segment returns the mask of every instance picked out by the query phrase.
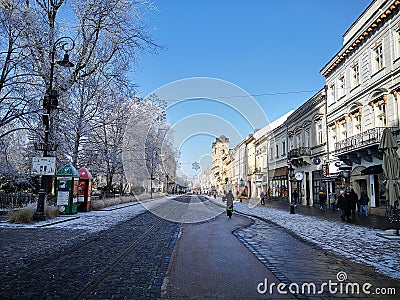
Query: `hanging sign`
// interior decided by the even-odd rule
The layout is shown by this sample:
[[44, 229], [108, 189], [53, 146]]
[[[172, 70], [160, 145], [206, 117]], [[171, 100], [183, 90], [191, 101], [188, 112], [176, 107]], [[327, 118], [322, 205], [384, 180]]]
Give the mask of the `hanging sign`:
[[319, 165], [321, 163], [321, 159], [317, 157], [318, 158], [314, 158], [313, 161], [314, 165]]

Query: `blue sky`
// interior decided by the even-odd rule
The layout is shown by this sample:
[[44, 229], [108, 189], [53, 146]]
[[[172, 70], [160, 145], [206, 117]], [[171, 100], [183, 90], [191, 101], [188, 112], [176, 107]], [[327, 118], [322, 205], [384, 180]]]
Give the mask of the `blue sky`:
[[[345, 32], [371, 2], [370, 0], [302, 0], [273, 1], [265, 0], [232, 1], [224, 0], [180, 1], [176, 0], [160, 1], [153, 1], [160, 12], [147, 12], [145, 18], [153, 38], [166, 48], [157, 55], [143, 54], [139, 61], [139, 67], [132, 75], [132, 79], [138, 86], [138, 91], [145, 96], [165, 85], [178, 80], [194, 77], [208, 77], [220, 79], [231, 83], [246, 91], [260, 106], [269, 121], [273, 121], [290, 110], [295, 109], [323, 87], [324, 80], [319, 71], [339, 50], [343, 42], [342, 36]], [[185, 118], [198, 114], [214, 114], [225, 120], [239, 132], [242, 138], [254, 130], [243, 117], [237, 116], [238, 112], [217, 101], [198, 101], [189, 101], [170, 107], [167, 112], [168, 119], [173, 125]], [[215, 138], [216, 132], [210, 133], [200, 133], [189, 138], [180, 146], [182, 167], [194, 161], [199, 161], [211, 152], [211, 143]], [[241, 101], [248, 101], [224, 90], [224, 94], [216, 93], [215, 97]], [[196, 173], [187, 166], [185, 172], [191, 176]], [[220, 125], [219, 134], [225, 134], [225, 127]], [[165, 99], [175, 101], [180, 99]]]

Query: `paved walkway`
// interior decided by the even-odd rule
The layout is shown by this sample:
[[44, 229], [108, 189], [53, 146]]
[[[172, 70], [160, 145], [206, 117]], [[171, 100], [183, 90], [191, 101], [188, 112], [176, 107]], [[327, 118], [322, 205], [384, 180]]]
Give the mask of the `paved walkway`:
[[[242, 243], [231, 234], [233, 230], [250, 225], [251, 221], [247, 218], [235, 215], [230, 221], [226, 215], [221, 215], [213, 221], [201, 224], [187, 225], [182, 228], [182, 233], [176, 246], [169, 267], [167, 284], [165, 286], [166, 290], [165, 299], [259, 299], [263, 297], [257, 290], [258, 285], [265, 282], [278, 284], [280, 281], [254, 256], [250, 253]], [[268, 299], [289, 299], [294, 297], [290, 295], [273, 294], [268, 295]]]

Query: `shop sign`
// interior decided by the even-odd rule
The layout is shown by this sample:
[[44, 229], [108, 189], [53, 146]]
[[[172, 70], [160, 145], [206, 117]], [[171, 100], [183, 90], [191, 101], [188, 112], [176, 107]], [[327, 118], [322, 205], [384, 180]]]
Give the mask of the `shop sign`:
[[321, 159], [317, 157], [318, 158], [314, 158], [313, 161], [314, 165], [319, 165], [321, 163]]

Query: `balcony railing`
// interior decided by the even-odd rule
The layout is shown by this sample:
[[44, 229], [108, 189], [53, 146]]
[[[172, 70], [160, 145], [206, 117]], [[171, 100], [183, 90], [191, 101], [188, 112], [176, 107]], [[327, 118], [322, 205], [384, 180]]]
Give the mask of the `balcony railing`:
[[294, 158], [297, 158], [305, 156], [310, 156], [311, 154], [311, 148], [309, 147], [298, 147], [300, 148], [291, 149], [288, 154], [288, 159], [290, 160]]
[[[368, 146], [378, 144], [381, 139], [383, 131], [386, 127], [375, 127], [359, 134], [353, 136], [341, 141], [335, 143], [335, 152], [340, 153], [349, 152], [355, 150], [359, 148], [363, 148]], [[391, 127], [393, 128], [389, 128], [393, 133], [399, 129], [397, 128]]]

